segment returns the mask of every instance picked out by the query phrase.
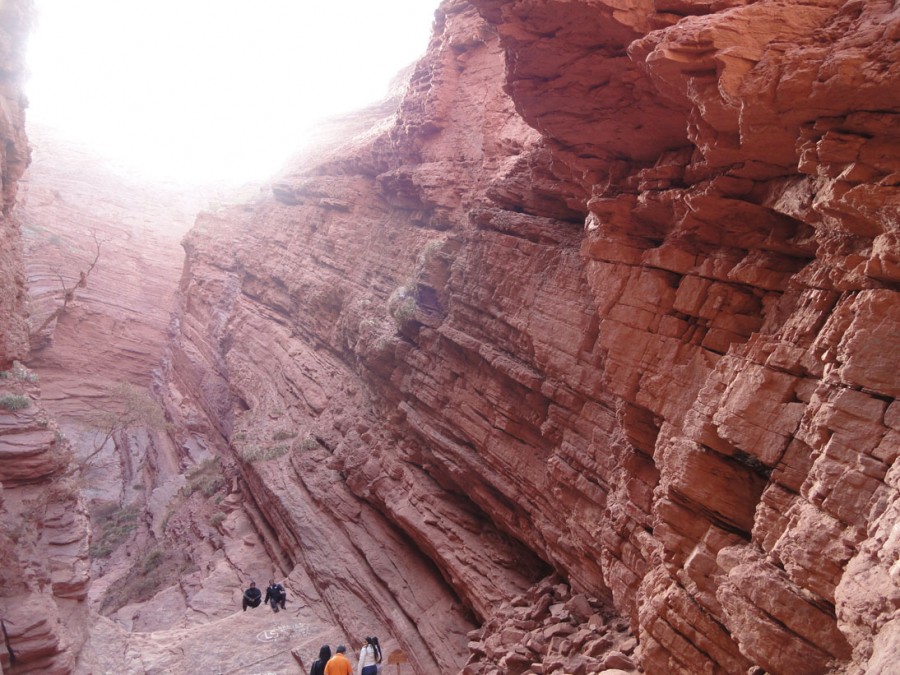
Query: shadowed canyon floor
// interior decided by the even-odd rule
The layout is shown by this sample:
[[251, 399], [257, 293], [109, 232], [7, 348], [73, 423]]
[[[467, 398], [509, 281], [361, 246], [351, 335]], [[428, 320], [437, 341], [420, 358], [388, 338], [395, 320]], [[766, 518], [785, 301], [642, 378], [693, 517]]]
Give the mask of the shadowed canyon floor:
[[[896, 367], [900, 341], [900, 16], [891, 0], [659, 2], [447, 0], [437, 13], [429, 50], [384, 102], [324, 127], [320, 144], [259, 190], [201, 213], [183, 239], [183, 268], [172, 254], [177, 238], [158, 236], [143, 220], [181, 220], [182, 202], [120, 187], [96, 210], [80, 180], [35, 158], [34, 177], [21, 179], [25, 152], [13, 76], [0, 81], [6, 106], [2, 258], [10, 292], [1, 298], [3, 394], [14, 397], [0, 413], [0, 604], [22, 672], [296, 672], [326, 642], [358, 648], [366, 634], [406, 653], [409, 673], [571, 673], [890, 673], [900, 659], [900, 383]], [[118, 428], [94, 474], [71, 470], [92, 443], [80, 430], [92, 406], [127, 406], [108, 387], [119, 379], [153, 393], [167, 424]], [[111, 221], [108, 251], [66, 305], [59, 257], [40, 257], [71, 223]], [[288, 612], [239, 611], [240, 590], [252, 577], [262, 586], [270, 576], [286, 582]], [[27, 353], [20, 229], [28, 242], [33, 351]], [[93, 251], [91, 235], [76, 245], [82, 272]], [[18, 220], [10, 216], [20, 181]]]

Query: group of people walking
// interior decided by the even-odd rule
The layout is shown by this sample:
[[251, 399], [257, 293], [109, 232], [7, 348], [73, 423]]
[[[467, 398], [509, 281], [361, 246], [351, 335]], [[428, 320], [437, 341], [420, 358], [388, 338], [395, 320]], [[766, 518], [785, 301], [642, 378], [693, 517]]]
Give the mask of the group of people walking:
[[254, 608], [258, 607], [262, 601], [271, 606], [272, 610], [277, 613], [281, 609], [285, 609], [286, 603], [286, 592], [282, 584], [274, 582], [274, 579], [270, 579], [266, 592], [265, 598], [263, 601], [261, 592], [256, 586], [255, 582], [251, 581], [249, 586], [244, 592], [242, 602], [242, 607], [244, 612], [249, 607]]
[[[318, 659], [312, 665], [310, 669], [310, 675], [354, 675], [354, 671], [346, 654], [346, 646], [341, 644], [336, 646], [334, 656], [329, 645], [323, 645], [320, 650]], [[377, 675], [382, 659], [382, 651], [377, 637], [370, 637], [366, 636], [364, 645], [361, 650], [357, 664], [356, 675]]]
[[[311, 666], [310, 675], [354, 675], [354, 671], [346, 654], [346, 645], [338, 644], [333, 655], [329, 645], [323, 645], [320, 650], [319, 657]], [[283, 585], [270, 578], [264, 599], [254, 581], [250, 582], [249, 587], [244, 591], [242, 601], [242, 611], [246, 611], [248, 607], [255, 608], [264, 603], [271, 606], [272, 610], [277, 613], [281, 609], [285, 609], [286, 601], [286, 592]], [[378, 638], [367, 636], [360, 652], [355, 675], [377, 675], [383, 656]]]

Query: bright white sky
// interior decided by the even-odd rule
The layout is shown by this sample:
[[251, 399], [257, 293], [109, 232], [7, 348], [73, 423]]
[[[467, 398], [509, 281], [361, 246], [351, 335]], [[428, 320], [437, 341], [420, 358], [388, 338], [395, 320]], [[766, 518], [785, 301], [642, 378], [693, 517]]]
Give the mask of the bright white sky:
[[189, 182], [262, 180], [274, 173], [301, 144], [314, 120], [355, 109], [382, 98], [393, 75], [425, 52], [437, 0], [36, 0], [40, 19], [29, 43], [28, 117], [149, 177]]

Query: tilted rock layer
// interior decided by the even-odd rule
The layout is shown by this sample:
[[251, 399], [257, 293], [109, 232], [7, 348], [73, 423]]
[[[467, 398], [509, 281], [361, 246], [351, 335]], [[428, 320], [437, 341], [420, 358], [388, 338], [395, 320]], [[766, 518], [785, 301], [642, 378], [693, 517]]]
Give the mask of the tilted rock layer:
[[395, 113], [390, 101], [367, 112], [368, 129], [345, 129], [347, 141], [322, 148], [273, 185], [272, 197], [201, 217], [188, 239], [178, 332], [168, 359], [168, 406], [174, 421], [217, 439], [242, 461], [247, 496], [259, 509], [270, 552], [288, 573], [301, 568], [351, 643], [378, 632], [405, 649], [416, 672], [447, 672], [464, 667], [468, 633], [475, 642], [467, 672], [585, 670], [589, 664], [564, 665], [572, 640], [542, 642], [511, 632], [526, 647], [503, 656], [470, 630], [526, 598], [543, 598], [539, 581], [554, 571], [574, 590], [624, 617], [639, 645], [605, 667], [638, 662], [646, 672], [740, 673], [757, 666], [773, 673], [850, 672], [897, 662], [900, 649], [898, 407], [900, 195], [900, 14], [890, 0], [450, 1], [439, 10], [428, 54], [415, 66]]
[[39, 373], [44, 384], [43, 397], [56, 415], [67, 420], [82, 419], [96, 407], [118, 379], [146, 386], [152, 370], [158, 367], [184, 257], [179, 242], [199, 209], [207, 205], [209, 190], [176, 188], [125, 175], [71, 142], [63, 142], [54, 131], [29, 123], [33, 161], [21, 183], [17, 211], [26, 242], [27, 273], [31, 310], [29, 321], [32, 348], [28, 364]]

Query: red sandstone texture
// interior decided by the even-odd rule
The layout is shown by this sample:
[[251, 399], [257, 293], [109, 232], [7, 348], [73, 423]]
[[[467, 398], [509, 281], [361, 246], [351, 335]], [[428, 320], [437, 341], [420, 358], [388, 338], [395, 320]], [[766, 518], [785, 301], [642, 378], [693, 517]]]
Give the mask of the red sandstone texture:
[[31, 3], [26, 1], [4, 3], [0, 8], [0, 98], [0, 136], [4, 140], [0, 152], [0, 242], [0, 367], [8, 367], [14, 359], [22, 359], [28, 351], [27, 330], [25, 323], [25, 292], [20, 229], [13, 212], [18, 181], [29, 162], [29, 149], [24, 126], [25, 99], [22, 90], [23, 66], [22, 62], [31, 14]]
[[[87, 525], [67, 446], [39, 405], [37, 383], [11, 360], [25, 354], [24, 288], [18, 226], [5, 216], [1, 238], [3, 379], [0, 394], [28, 397], [29, 408], [0, 412], [0, 607], [24, 671], [133, 672], [304, 667], [321, 642], [358, 644], [367, 633], [405, 651], [415, 672], [773, 672], [888, 672], [900, 658], [898, 559], [898, 295], [898, 21], [891, 2], [658, 1], [456, 2], [439, 10], [432, 44], [400, 96], [326, 129], [319, 146], [255, 202], [203, 215], [188, 238], [180, 304], [162, 385], [174, 441], [149, 442], [140, 479], [151, 521], [138, 544], [166, 533], [202, 565], [153, 597], [98, 620], [76, 666], [86, 624]], [[157, 357], [175, 267], [160, 259], [154, 233], [136, 248], [119, 247], [90, 277], [63, 314], [55, 291], [66, 257], [36, 257], [31, 266], [43, 389], [74, 420], [111, 377], [145, 383]], [[24, 214], [39, 231], [45, 218], [110, 227], [113, 236], [147, 235], [115, 185], [106, 211], [71, 198], [87, 191], [71, 173], [49, 164], [31, 180]], [[14, 76], [4, 78], [4, 212], [27, 157]], [[290, 616], [234, 612], [242, 582], [284, 577], [291, 594]], [[222, 518], [213, 526], [203, 490], [171, 472], [220, 453], [225, 484], [210, 486]], [[96, 600], [123, 579], [133, 547], [101, 567], [90, 593]], [[0, 17], [7, 38], [23, 6], [6, 1]], [[103, 348], [104, 359], [86, 357], [84, 342]], [[112, 278], [132, 293], [111, 295]]]
[[30, 159], [24, 124], [25, 101], [21, 91], [22, 67], [21, 60], [31, 19], [31, 2], [12, 0], [0, 4], [0, 179], [2, 186], [0, 225], [0, 617], [3, 639], [0, 643], [0, 670], [12, 672], [70, 673], [85, 637], [84, 600], [89, 580], [88, 526], [78, 484], [69, 470], [71, 449], [54, 422], [41, 407], [37, 376], [21, 364], [28, 352], [25, 275], [22, 254], [21, 229], [14, 209], [19, 181]]
[[199, 209], [209, 207], [210, 190], [154, 184], [116, 169], [76, 145], [62, 141], [50, 130], [29, 124], [33, 161], [20, 185], [18, 215], [25, 236], [30, 313], [31, 353], [28, 361], [44, 381], [43, 398], [57, 416], [71, 421], [81, 418], [119, 379], [147, 388], [153, 370], [159, 363], [182, 266], [183, 251], [179, 243]]
[[[20, 184], [18, 213], [25, 239], [27, 283], [30, 306], [29, 328], [31, 348], [27, 363], [41, 379], [43, 403], [73, 443], [77, 459], [91, 455], [99, 441], [94, 418], [122, 407], [118, 390], [124, 382], [142, 390], [150, 390], [161, 359], [182, 267], [183, 251], [179, 243], [199, 208], [209, 206], [212, 191], [152, 183], [128, 174], [73, 143], [63, 141], [51, 130], [29, 125], [33, 161]], [[155, 442], [141, 433], [119, 434], [94, 458], [85, 492], [89, 500], [107, 499], [128, 503], [138, 496], [130, 488], [141, 481], [148, 445], [156, 444], [156, 464], [177, 464], [176, 454], [163, 434]]]
[[[96, 418], [127, 414], [129, 392], [149, 391], [157, 377], [182, 266], [181, 238], [198, 210], [217, 195], [212, 189], [154, 184], [128, 174], [46, 129], [30, 126], [33, 162], [20, 184], [17, 212], [24, 233], [30, 314], [29, 376], [41, 382], [41, 389], [33, 388], [34, 402], [54, 415], [53, 430], [14, 437], [21, 455], [10, 459], [20, 473], [40, 458], [55, 457], [57, 474], [67, 478], [82, 529], [76, 563], [81, 574], [78, 602], [65, 630], [45, 620], [45, 605], [23, 600], [16, 610], [16, 622], [29, 628], [12, 633], [9, 641], [22, 671], [48, 667], [25, 645], [63, 642], [66, 672], [140, 672], [169, 666], [163, 645], [176, 645], [179, 654], [191, 654], [209, 640], [193, 624], [207, 622], [209, 614], [232, 615], [240, 582], [233, 569], [243, 567], [266, 579], [273, 569], [239, 503], [220, 494], [216, 529], [208, 526], [214, 509], [195, 506], [182, 491], [190, 480], [180, 475], [184, 458], [200, 463], [204, 449], [189, 440], [175, 448], [162, 428], [118, 428], [102, 447], [104, 432], [96, 428]], [[51, 536], [54, 523], [21, 509], [22, 528], [33, 528], [38, 536]], [[219, 666], [211, 659], [239, 662], [236, 655], [209, 652], [208, 659], [181, 656], [211, 672]], [[112, 537], [109, 531], [124, 514], [131, 514], [126, 536]], [[65, 454], [41, 453], [45, 435], [63, 444]], [[169, 523], [167, 541], [156, 538], [163, 518]], [[187, 627], [187, 639], [169, 631], [177, 622]], [[59, 476], [52, 477], [50, 498], [58, 492]], [[130, 633], [154, 632], [148, 640], [134, 639]], [[90, 549], [86, 511], [91, 515]], [[218, 473], [216, 479], [223, 487], [227, 480]]]
[[[610, 630], [606, 617], [578, 642], [550, 639], [530, 623], [486, 644], [486, 633], [472, 633], [469, 672], [572, 672], [640, 666], [647, 672], [858, 672], [898, 661], [898, 449], [898, 207], [899, 17], [891, 1], [525, 2], [445, 2], [427, 56], [417, 65], [395, 116], [299, 165], [274, 185], [272, 197], [202, 218], [189, 236], [179, 331], [168, 369], [171, 409], [185, 420], [205, 419], [242, 462], [247, 498], [263, 513], [270, 548], [288, 572], [302, 568], [348, 637], [381, 632], [405, 648], [417, 673], [459, 670], [468, 658], [465, 633], [477, 624], [495, 625], [522, 598], [538, 599], [539, 580], [553, 570], [587, 599], [624, 618], [636, 639], [621, 662], [604, 663], [612, 644], [586, 664], [582, 647]], [[566, 613], [565, 622], [583, 631], [591, 627]]]

